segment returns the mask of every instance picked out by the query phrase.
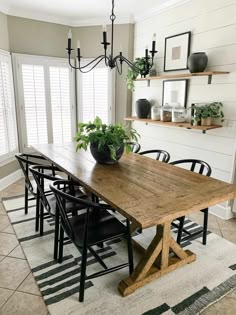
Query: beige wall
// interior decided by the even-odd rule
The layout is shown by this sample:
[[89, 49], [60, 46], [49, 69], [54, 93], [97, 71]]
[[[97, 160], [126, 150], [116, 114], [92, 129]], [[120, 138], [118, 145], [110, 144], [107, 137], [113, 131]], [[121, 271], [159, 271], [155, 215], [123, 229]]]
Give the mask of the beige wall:
[[[2, 167], [0, 167], [0, 180], [5, 177], [18, 170], [19, 169], [19, 165], [17, 161], [15, 160], [7, 164]], [[0, 189], [1, 191], [1, 186]]]
[[67, 44], [67, 35], [69, 27], [52, 23], [42, 22], [34, 20], [16, 17], [12, 16], [8, 16], [8, 23], [9, 37], [10, 51], [14, 53], [30, 54], [37, 55], [49, 56], [60, 57], [66, 57], [66, 53], [65, 48]]
[[8, 33], [7, 20], [7, 16], [1, 12], [0, 13], [0, 49], [6, 50], [9, 51], [9, 40]]

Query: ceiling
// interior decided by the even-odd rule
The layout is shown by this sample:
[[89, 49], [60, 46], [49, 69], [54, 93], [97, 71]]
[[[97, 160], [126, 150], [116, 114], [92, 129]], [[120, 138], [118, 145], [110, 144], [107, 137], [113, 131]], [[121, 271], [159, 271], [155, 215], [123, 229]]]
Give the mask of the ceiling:
[[[109, 24], [109, 17], [111, 13], [111, 0], [19, 0], [0, 0], [0, 11], [6, 14], [16, 16], [50, 22], [74, 26], [92, 25], [105, 24]], [[115, 13], [117, 17], [116, 23], [132, 23], [145, 18], [160, 11], [162, 11], [190, 0], [138, 0], [115, 0]]]

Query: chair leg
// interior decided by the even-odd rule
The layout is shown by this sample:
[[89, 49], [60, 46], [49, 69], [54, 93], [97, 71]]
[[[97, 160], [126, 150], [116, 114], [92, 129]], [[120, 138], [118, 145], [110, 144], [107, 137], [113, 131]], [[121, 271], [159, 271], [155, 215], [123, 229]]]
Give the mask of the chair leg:
[[130, 275], [131, 275], [134, 269], [133, 256], [132, 241], [130, 228], [130, 224], [128, 218], [126, 221], [128, 231], [127, 238], [128, 255], [129, 265], [129, 271]]
[[182, 235], [184, 224], [185, 217], [181, 217], [180, 219], [179, 217], [180, 224], [179, 222], [179, 226], [177, 238], [177, 242], [180, 246]]
[[62, 263], [63, 259], [63, 254], [64, 238], [64, 231], [61, 225], [60, 228], [60, 233], [59, 248], [59, 255], [58, 262], [61, 263]]
[[84, 294], [86, 275], [87, 256], [87, 241], [88, 225], [89, 213], [89, 209], [87, 209], [86, 218], [85, 222], [84, 237], [82, 253], [81, 270], [80, 277], [80, 281], [79, 298], [79, 302], [83, 302], [84, 298]]
[[203, 230], [203, 245], [206, 245], [207, 241], [207, 235], [208, 219], [208, 208], [203, 210], [204, 214]]
[[40, 200], [39, 204], [40, 214], [40, 236], [43, 236], [44, 228], [44, 208], [42, 203]]
[[39, 208], [40, 204], [39, 193], [37, 190], [36, 203], [36, 212], [35, 227], [35, 231], [38, 232], [39, 228]]
[[28, 189], [25, 185], [25, 214], [28, 214]]
[[80, 283], [79, 298], [79, 302], [83, 302], [84, 300], [84, 293], [85, 285], [86, 273], [87, 257], [87, 246], [84, 246], [82, 252], [82, 259], [81, 266]]
[[55, 227], [54, 242], [54, 260], [56, 260], [58, 255], [58, 243], [59, 227], [59, 210], [57, 206], [56, 205], [55, 221]]

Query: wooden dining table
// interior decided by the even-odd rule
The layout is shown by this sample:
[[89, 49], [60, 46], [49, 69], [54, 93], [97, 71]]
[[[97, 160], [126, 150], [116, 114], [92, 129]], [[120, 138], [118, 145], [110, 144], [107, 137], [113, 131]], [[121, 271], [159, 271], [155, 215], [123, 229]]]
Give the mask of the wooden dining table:
[[148, 247], [144, 248], [138, 243], [134, 241], [135, 248], [139, 250], [141, 257], [132, 274], [120, 282], [118, 288], [122, 296], [127, 296], [147, 283], [196, 260], [196, 255], [189, 250], [183, 250], [171, 235], [171, 222], [178, 218], [236, 197], [236, 185], [226, 183], [216, 179], [208, 177], [134, 153], [124, 154], [117, 164], [111, 165], [103, 165], [96, 163], [89, 151], [80, 150], [76, 152], [74, 143], [64, 145], [50, 144], [34, 146], [34, 149], [79, 183], [87, 190], [99, 197], [132, 222], [132, 230], [156, 227], [156, 233]]

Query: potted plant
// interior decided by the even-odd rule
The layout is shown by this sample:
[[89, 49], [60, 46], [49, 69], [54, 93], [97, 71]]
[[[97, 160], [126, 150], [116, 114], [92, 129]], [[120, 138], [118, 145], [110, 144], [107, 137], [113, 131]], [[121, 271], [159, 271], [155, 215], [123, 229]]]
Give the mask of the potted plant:
[[192, 110], [192, 119], [191, 121], [192, 125], [201, 125], [205, 126], [212, 125], [218, 125], [222, 123], [224, 119], [223, 106], [222, 102], [212, 102], [212, 103], [201, 105], [203, 106], [197, 106], [197, 104], [193, 104], [191, 108]]
[[146, 58], [142, 57], [140, 58], [135, 58], [135, 59], [133, 63], [136, 67], [140, 69], [140, 71], [138, 72], [134, 69], [129, 67], [127, 73], [126, 80], [127, 86], [129, 90], [134, 91], [134, 82], [140, 73], [142, 77], [146, 75], [146, 69], [145, 71], [146, 65]]
[[209, 104], [211, 111], [212, 125], [222, 125], [222, 123], [224, 120], [223, 103], [221, 102], [213, 102]]
[[191, 124], [194, 125], [200, 125], [201, 123], [201, 106], [197, 106], [196, 104], [192, 104], [191, 109]]
[[139, 135], [133, 128], [128, 128], [120, 124], [111, 124], [107, 125], [102, 123], [102, 120], [97, 116], [93, 122], [85, 123], [78, 123], [78, 131], [75, 137], [75, 141], [78, 143], [76, 149], [77, 152], [80, 149], [88, 150], [87, 149], [90, 144], [90, 149], [91, 153], [96, 161], [101, 164], [112, 164], [116, 163], [121, 157], [123, 153], [125, 148], [127, 152], [131, 152], [132, 148], [128, 142], [133, 140], [137, 142]]
[[206, 104], [206, 105], [201, 106], [201, 125], [204, 126], [210, 126], [212, 124], [211, 119], [212, 112], [211, 109], [210, 105]]

